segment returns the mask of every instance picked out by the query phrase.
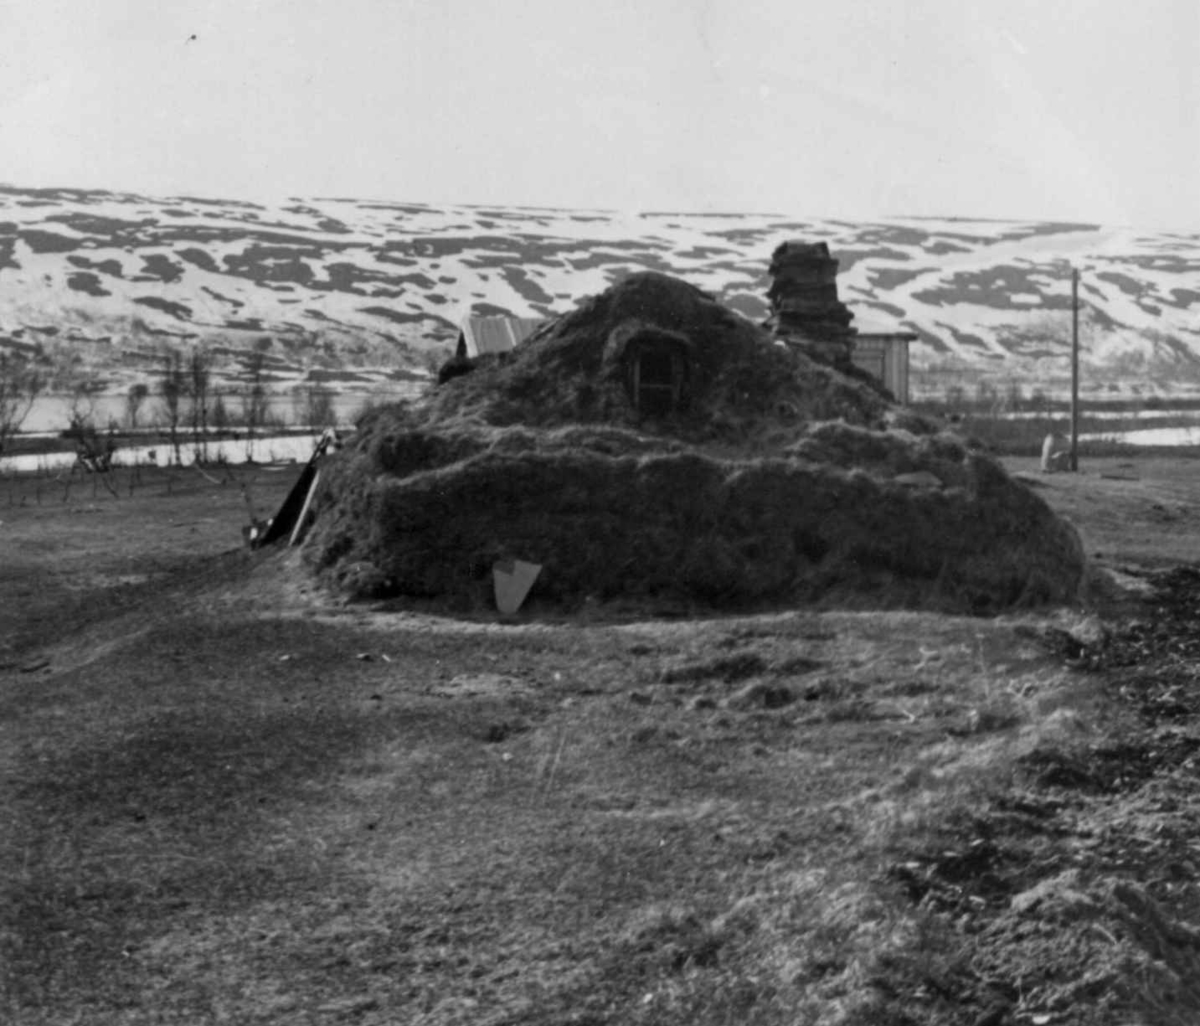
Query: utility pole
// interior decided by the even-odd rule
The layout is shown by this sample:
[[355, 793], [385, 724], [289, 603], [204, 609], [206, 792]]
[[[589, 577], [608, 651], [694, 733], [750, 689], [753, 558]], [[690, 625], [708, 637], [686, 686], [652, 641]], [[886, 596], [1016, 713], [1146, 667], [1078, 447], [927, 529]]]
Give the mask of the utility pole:
[[1078, 432], [1079, 410], [1079, 348], [1078, 315], [1079, 309], [1078, 296], [1079, 274], [1078, 269], [1072, 267], [1072, 338], [1071, 361], [1071, 426], [1070, 449], [1070, 468], [1072, 472], [1078, 472]]

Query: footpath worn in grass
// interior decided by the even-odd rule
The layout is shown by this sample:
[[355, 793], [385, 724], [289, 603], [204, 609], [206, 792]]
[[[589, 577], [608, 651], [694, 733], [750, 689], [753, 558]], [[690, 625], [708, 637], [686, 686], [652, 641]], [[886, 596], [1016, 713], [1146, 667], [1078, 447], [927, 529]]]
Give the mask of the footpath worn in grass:
[[[183, 495], [97, 500], [88, 515], [13, 504], [0, 518], [20, 545], [23, 579], [45, 575], [59, 584], [30, 606], [4, 587], [1, 613], [17, 639], [0, 661], [0, 878], [0, 1018], [17, 1023], [555, 1023], [1194, 1023], [1200, 874], [1189, 844], [1200, 824], [1187, 652], [1157, 670], [1158, 651], [1187, 629], [1188, 579], [1156, 586], [1179, 615], [1156, 634], [1070, 610], [1000, 619], [834, 610], [672, 621], [606, 620], [589, 613], [549, 621], [451, 618], [330, 604], [300, 590], [292, 556], [231, 552], [241, 520], [230, 494], [213, 485]], [[1162, 495], [1128, 496], [1123, 523], [1088, 519], [1087, 491], [1122, 483], [1094, 477], [1046, 479], [1043, 493], [1070, 506], [1089, 549], [1103, 536], [1131, 576]], [[168, 523], [196, 525], [191, 551], [171, 566]], [[77, 624], [53, 611], [92, 611]]]

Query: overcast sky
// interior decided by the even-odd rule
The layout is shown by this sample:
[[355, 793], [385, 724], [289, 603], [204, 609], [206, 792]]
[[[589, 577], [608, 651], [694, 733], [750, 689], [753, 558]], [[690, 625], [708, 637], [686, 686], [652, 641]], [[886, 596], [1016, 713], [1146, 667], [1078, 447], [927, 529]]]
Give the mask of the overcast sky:
[[585, 0], [0, 0], [0, 183], [252, 199], [340, 196], [440, 203], [486, 203], [647, 210], [776, 212], [803, 217], [914, 215], [1081, 220], [1161, 229], [1200, 230], [1200, 1], [1185, 0]]

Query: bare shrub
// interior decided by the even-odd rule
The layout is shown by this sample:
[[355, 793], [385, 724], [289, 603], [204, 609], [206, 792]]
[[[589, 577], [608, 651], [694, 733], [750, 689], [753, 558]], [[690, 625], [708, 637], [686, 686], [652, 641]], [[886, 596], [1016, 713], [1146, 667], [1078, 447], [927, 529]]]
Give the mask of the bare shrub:
[[965, 390], [962, 385], [957, 384], [946, 387], [945, 395], [945, 405], [948, 412], [957, 412], [961, 413], [966, 403], [966, 395]]
[[102, 434], [95, 424], [90, 414], [77, 409], [71, 413], [70, 425], [63, 433], [63, 437], [73, 441], [76, 446], [77, 465], [91, 472], [104, 473], [112, 468], [114, 456], [118, 450], [115, 423], [110, 423], [107, 431]]
[[9, 440], [20, 428], [45, 384], [44, 375], [26, 359], [10, 354], [0, 354], [0, 455], [4, 452]]

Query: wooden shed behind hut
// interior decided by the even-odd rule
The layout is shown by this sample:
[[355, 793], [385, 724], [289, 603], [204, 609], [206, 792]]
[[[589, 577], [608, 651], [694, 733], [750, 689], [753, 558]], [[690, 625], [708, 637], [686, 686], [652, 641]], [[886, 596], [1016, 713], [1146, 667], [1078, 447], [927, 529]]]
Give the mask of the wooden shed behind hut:
[[897, 401], [906, 404], [910, 399], [909, 380], [909, 344], [918, 338], [916, 333], [888, 323], [862, 318], [856, 315], [854, 323], [857, 329], [852, 356], [853, 363], [877, 378], [891, 391]]

